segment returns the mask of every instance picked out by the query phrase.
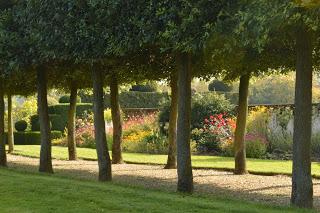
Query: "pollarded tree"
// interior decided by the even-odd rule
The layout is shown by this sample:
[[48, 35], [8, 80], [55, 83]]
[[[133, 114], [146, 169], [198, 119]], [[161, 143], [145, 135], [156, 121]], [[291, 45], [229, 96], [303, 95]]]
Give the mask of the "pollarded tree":
[[[22, 56], [21, 50], [23, 50], [26, 44], [25, 40], [20, 41], [19, 39], [21, 35], [20, 28], [15, 24], [14, 17], [14, 12], [15, 1], [2, 1], [0, 4], [0, 53], [1, 57], [0, 64], [1, 75], [0, 77], [1, 81], [0, 114], [0, 157], [0, 163], [2, 166], [6, 166], [6, 156], [4, 140], [4, 94], [22, 94], [26, 92], [31, 92], [27, 88], [25, 82], [29, 82], [30, 78], [29, 80], [23, 81], [22, 69], [24, 62], [18, 59], [17, 55]], [[12, 129], [9, 129], [10, 151], [13, 147], [13, 145]], [[9, 127], [13, 127], [9, 123]], [[19, 63], [20, 67], [16, 65]], [[10, 114], [10, 108], [9, 110], [9, 116]]]
[[108, 68], [107, 83], [110, 87], [111, 108], [113, 127], [112, 161], [113, 165], [114, 164], [122, 163], [122, 150], [121, 146], [122, 138], [122, 118], [120, 109], [119, 96], [119, 85], [126, 83], [130, 83], [139, 82], [147, 80], [160, 80], [165, 78], [170, 75], [170, 69], [168, 66], [168, 57], [150, 48], [151, 49], [141, 49], [138, 51], [129, 54], [124, 57], [118, 57], [117, 61], [113, 65]]
[[220, 1], [213, 2], [204, 0], [202, 1], [166, 1], [147, 3], [152, 6], [147, 10], [151, 12], [153, 7], [155, 13], [153, 18], [144, 25], [150, 26], [149, 22], [156, 24], [156, 39], [155, 43], [161, 50], [172, 55], [177, 60], [179, 96], [178, 94], [178, 104], [177, 149], [178, 192], [193, 192], [193, 179], [191, 162], [190, 143], [190, 134], [191, 88], [192, 70], [195, 71], [197, 69], [192, 64], [202, 52], [205, 44], [223, 7], [233, 3], [233, 1], [224, 2]]
[[118, 57], [124, 57], [129, 52], [133, 52], [140, 44], [138, 40], [139, 34], [131, 26], [136, 20], [130, 19], [132, 13], [137, 11], [132, 9], [133, 6], [123, 1], [107, 1], [103, 0], [87, 1], [81, 1], [63, 0], [53, 1], [43, 0], [41, 1], [30, 1], [26, 2], [25, 22], [29, 23], [27, 31], [36, 42], [41, 54], [40, 58], [45, 59], [49, 62], [60, 63], [65, 61], [69, 61], [73, 64], [78, 64], [90, 72], [92, 76], [94, 95], [94, 111], [95, 133], [96, 144], [99, 168], [99, 180], [104, 181], [111, 180], [111, 162], [106, 142], [105, 127], [103, 112], [103, 92], [104, 78], [109, 72], [108, 67], [118, 61]]
[[[285, 49], [295, 55], [295, 58], [289, 58], [289, 63], [284, 59], [283, 64], [289, 68], [296, 68], [296, 84], [295, 107], [294, 125], [293, 156], [292, 189], [291, 200], [292, 204], [300, 207], [312, 207], [313, 203], [313, 190], [311, 172], [310, 145], [311, 143], [312, 97], [312, 74], [313, 62], [316, 62], [318, 55], [314, 55], [319, 35], [319, 19], [320, 7], [314, 7], [306, 8], [302, 5], [298, 4], [294, 1], [268, 1], [261, 0], [257, 1], [251, 1], [247, 2], [246, 9], [241, 14], [243, 23], [241, 26], [243, 34], [247, 43], [255, 44], [255, 48], [262, 52], [267, 47], [269, 42], [276, 40], [280, 49]], [[250, 27], [255, 34], [250, 37], [244, 31]]]
[[58, 88], [70, 93], [69, 103], [69, 107], [67, 117], [67, 135], [68, 157], [69, 160], [77, 160], [76, 139], [75, 133], [76, 129], [75, 121], [76, 117], [77, 98], [78, 90], [81, 89], [90, 88], [92, 84], [90, 76], [85, 70], [80, 70], [83, 69], [79, 66], [64, 62], [55, 66], [50, 71], [49, 76], [50, 82], [49, 80], [50, 87]]

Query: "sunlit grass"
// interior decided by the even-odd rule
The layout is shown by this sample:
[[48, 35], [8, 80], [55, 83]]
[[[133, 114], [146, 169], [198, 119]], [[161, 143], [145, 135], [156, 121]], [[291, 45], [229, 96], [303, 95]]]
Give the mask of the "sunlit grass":
[[[247, 159], [247, 166], [249, 171], [254, 173], [277, 174], [291, 174], [292, 168], [292, 161], [278, 160], [252, 159]], [[234, 159], [229, 157], [211, 156], [192, 156], [192, 164], [194, 168], [206, 168], [225, 169], [230, 170], [234, 168]], [[123, 153], [123, 157], [126, 162], [135, 163], [158, 164], [166, 164], [167, 155], [158, 155], [135, 153]], [[14, 154], [26, 156], [31, 157], [39, 157], [40, 150], [40, 146], [36, 145], [16, 145]], [[96, 149], [78, 148], [77, 150], [79, 158], [89, 160], [96, 160]], [[62, 147], [54, 146], [52, 149], [52, 156], [56, 159], [67, 160], [68, 156], [67, 147]], [[315, 161], [312, 165], [312, 175], [320, 177], [320, 164]]]

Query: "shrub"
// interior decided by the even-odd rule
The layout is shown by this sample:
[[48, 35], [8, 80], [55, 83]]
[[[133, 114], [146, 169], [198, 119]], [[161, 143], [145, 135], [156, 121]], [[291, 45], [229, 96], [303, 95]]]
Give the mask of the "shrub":
[[129, 152], [147, 153], [160, 154], [167, 154], [167, 138], [161, 134], [157, 125], [157, 114], [152, 114], [147, 116], [136, 116], [128, 118], [124, 123], [123, 128], [124, 129], [123, 134], [123, 150]]
[[110, 122], [112, 122], [112, 118], [111, 109], [108, 109], [104, 110], [104, 117], [105, 121]]
[[[83, 118], [76, 119], [76, 143], [77, 147], [88, 148], [95, 148], [96, 146], [95, 141], [94, 130], [93, 115], [89, 113], [90, 114], [86, 114]], [[54, 146], [55, 145], [62, 146], [67, 146], [67, 137], [63, 137], [53, 141]], [[113, 137], [108, 134], [107, 135], [107, 139], [109, 150], [111, 150], [112, 146], [112, 138]], [[67, 133], [64, 134], [67, 135]]]
[[19, 120], [21, 121], [17, 121], [15, 124], [15, 129], [19, 132], [23, 132], [27, 129], [28, 125], [28, 123], [24, 120]]
[[[205, 119], [208, 119], [210, 115], [225, 113], [232, 118], [234, 114], [234, 106], [222, 95], [215, 93], [209, 93], [198, 93], [194, 95], [192, 100], [191, 123], [191, 129], [199, 128], [197, 129], [202, 128]], [[169, 120], [170, 108], [168, 104], [163, 106], [159, 114], [159, 122], [160, 126], [164, 126]]]
[[[22, 120], [29, 121], [31, 116], [37, 113], [37, 102], [36, 98], [32, 97], [29, 97], [24, 101], [22, 105], [18, 104], [13, 110], [13, 115], [12, 115], [16, 122]], [[29, 126], [30, 128], [30, 125]]]
[[[245, 137], [246, 151], [246, 156], [249, 158], [264, 158], [266, 154], [267, 150], [267, 142], [265, 137], [260, 135], [251, 134], [247, 134]], [[222, 153], [226, 156], [233, 157], [234, 155], [234, 140], [235, 139], [225, 140], [221, 147], [222, 151]]]
[[[59, 98], [59, 103], [70, 103], [70, 96], [66, 95], [62, 96]], [[81, 103], [81, 99], [80, 96], [77, 96], [77, 103]]]
[[192, 131], [192, 138], [197, 144], [197, 148], [198, 152], [203, 153], [211, 152], [220, 153], [222, 150], [222, 144], [223, 144], [225, 140], [229, 140], [231, 139], [233, 135], [233, 131], [235, 128], [235, 123], [232, 119], [226, 118], [228, 117], [224, 114], [220, 114], [216, 115], [212, 115], [207, 119], [205, 119], [204, 124], [202, 128], [198, 129], [197, 128]]
[[148, 131], [144, 130], [146, 131], [130, 132], [130, 134], [124, 136], [123, 141], [123, 150], [127, 152], [143, 153], [156, 154], [167, 154], [168, 146], [166, 137], [161, 135], [158, 131]]
[[[14, 132], [14, 143], [17, 145], [40, 145], [41, 143], [41, 136], [40, 132], [36, 131], [28, 131], [26, 132]], [[51, 138], [54, 139], [61, 138], [63, 134], [59, 131], [51, 131]]]
[[232, 86], [231, 86], [226, 83], [222, 81], [216, 80], [214, 80], [209, 84], [208, 89], [210, 91], [214, 91], [229, 92], [232, 90]]
[[270, 114], [267, 108], [265, 107], [256, 107], [250, 111], [247, 120], [247, 132], [250, 133], [262, 135], [266, 136], [268, 131], [268, 125]]
[[130, 91], [141, 92], [156, 92], [157, 90], [157, 84], [154, 82], [150, 83], [144, 84], [133, 85], [130, 90]]
[[191, 122], [192, 128], [201, 128], [205, 119], [209, 117], [211, 115], [221, 114], [222, 113], [227, 113], [231, 117], [234, 113], [234, 107], [223, 95], [219, 95], [215, 93], [205, 93], [199, 94], [199, 93], [193, 97], [192, 106], [191, 118]]
[[267, 143], [266, 139], [262, 136], [256, 135], [247, 134], [245, 139], [246, 147], [246, 156], [250, 158], [262, 158], [265, 156], [267, 149]]

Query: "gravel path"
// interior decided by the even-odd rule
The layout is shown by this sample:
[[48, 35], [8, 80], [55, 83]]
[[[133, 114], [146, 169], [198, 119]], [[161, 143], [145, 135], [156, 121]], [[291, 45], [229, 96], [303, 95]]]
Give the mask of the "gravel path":
[[[195, 186], [195, 192], [198, 194], [211, 194], [221, 196], [235, 197], [246, 200], [283, 205], [289, 205], [291, 189], [291, 177], [285, 176], [273, 176], [249, 175], [238, 176], [228, 172], [212, 170], [193, 170]], [[138, 185], [147, 188], [175, 191], [177, 177], [176, 170], [165, 170], [160, 166], [130, 164], [124, 164], [120, 165], [113, 165], [113, 181], [119, 183], [123, 183], [131, 185]], [[59, 175], [85, 179], [91, 179], [96, 180], [98, 171], [97, 162], [80, 160], [78, 161], [71, 161], [53, 160], [53, 165], [55, 173]], [[8, 161], [9, 167], [21, 170], [32, 170], [37, 171], [38, 167], [39, 159], [25, 157], [12, 155], [8, 155]], [[320, 179], [314, 179], [314, 206], [320, 209]]]

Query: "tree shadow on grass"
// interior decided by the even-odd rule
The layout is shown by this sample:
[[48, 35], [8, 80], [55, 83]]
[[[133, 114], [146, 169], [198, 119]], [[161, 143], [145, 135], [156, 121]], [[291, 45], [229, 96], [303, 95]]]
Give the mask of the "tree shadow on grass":
[[[246, 184], [250, 184], [250, 180], [243, 181], [243, 186], [240, 185], [236, 188], [228, 186], [227, 182], [219, 184], [210, 182], [209, 177], [213, 178], [217, 177], [226, 178], [231, 177], [233, 173], [227, 172], [217, 172], [206, 174], [207, 170], [200, 171], [198, 170], [194, 172], [195, 194], [230, 198], [234, 198], [247, 201], [251, 201], [276, 205], [289, 205], [290, 199], [290, 193], [277, 193], [273, 194], [266, 192], [269, 190], [277, 189], [281, 191], [282, 189], [286, 192], [290, 192], [291, 185], [280, 185], [277, 183], [271, 186], [265, 186], [249, 188], [244, 186]], [[176, 177], [176, 170], [165, 170], [160, 166], [151, 166], [126, 164], [128, 165], [113, 165], [113, 181], [118, 184], [124, 185], [139, 186], [148, 189], [155, 189], [165, 191], [176, 191], [177, 178]], [[79, 161], [53, 161], [55, 174], [54, 175], [83, 180], [97, 180], [98, 167], [96, 162], [88, 161], [89, 162]], [[8, 167], [16, 170], [30, 172], [38, 172], [38, 159], [34, 159], [32, 163], [21, 160], [14, 161], [14, 160], [8, 162]], [[316, 208], [320, 209], [320, 196], [314, 196], [314, 204]], [[319, 186], [320, 182], [318, 181], [313, 184]], [[254, 175], [243, 178], [254, 178]]]

